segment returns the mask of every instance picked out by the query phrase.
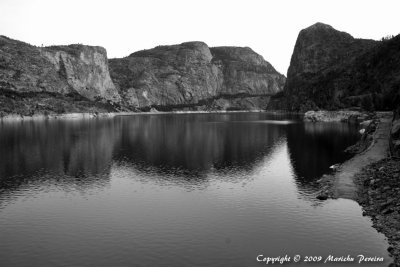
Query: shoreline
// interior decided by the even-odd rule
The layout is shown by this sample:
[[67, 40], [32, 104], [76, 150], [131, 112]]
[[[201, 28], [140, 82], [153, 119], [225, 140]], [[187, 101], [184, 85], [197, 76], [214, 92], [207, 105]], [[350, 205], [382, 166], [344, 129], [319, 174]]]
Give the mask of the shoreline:
[[361, 172], [356, 175], [355, 181], [358, 188], [356, 200], [363, 209], [363, 216], [367, 216], [371, 218], [373, 226], [377, 231], [383, 233], [388, 240], [389, 246], [387, 250], [394, 261], [394, 266], [400, 266], [400, 200], [399, 196], [400, 190], [400, 158], [388, 157], [365, 167]]
[[0, 116], [0, 121], [4, 122], [19, 121], [31, 121], [42, 120], [65, 119], [85, 119], [114, 117], [118, 115], [128, 115], [132, 114], [129, 112], [113, 113], [115, 112], [105, 113], [88, 112], [84, 113], [75, 113], [53, 114], [47, 114], [49, 115], [41, 114], [37, 114], [30, 116], [25, 116], [16, 114], [12, 114], [1, 117]]
[[[379, 121], [368, 146], [361, 152], [356, 153], [353, 157], [338, 166], [335, 166], [333, 174], [326, 174], [317, 182], [321, 184], [322, 189], [317, 198], [323, 200], [330, 198], [336, 199], [341, 198], [351, 199], [357, 202], [363, 209], [363, 216], [370, 216], [372, 223], [372, 227], [379, 232], [383, 233], [388, 240], [389, 246], [387, 250], [393, 259], [393, 263], [388, 266], [400, 266], [400, 200], [399, 196], [400, 190], [400, 158], [390, 155], [390, 143], [392, 139], [392, 131], [394, 114], [388, 114], [388, 112], [378, 112], [376, 117], [370, 125]], [[363, 130], [368, 131], [368, 126]]]
[[309, 122], [359, 122], [372, 118], [372, 113], [365, 112], [346, 110], [329, 111], [323, 110], [317, 111], [299, 112], [283, 110], [270, 110], [260, 109], [258, 110], [208, 110], [210, 111], [200, 110], [196, 111], [194, 110], [186, 111], [182, 110], [172, 111], [158, 111], [138, 112], [134, 111], [124, 112], [78, 112], [54, 114], [34, 114], [29, 116], [18, 114], [8, 114], [0, 117], [0, 121], [23, 121], [42, 120], [65, 119], [82, 119], [105, 118], [110, 118], [118, 116], [146, 115], [169, 114], [197, 114], [230, 113], [257, 113], [280, 114], [291, 114], [302, 115], [304, 121]]
[[276, 110], [272, 111], [266, 110], [214, 110], [212, 111], [160, 111], [138, 112], [115, 112], [101, 113], [95, 112], [75, 113], [53, 114], [37, 114], [30, 116], [25, 116], [17, 114], [11, 114], [0, 117], [0, 122], [21, 121], [51, 120], [57, 119], [61, 120], [78, 119], [84, 119], [107, 118], [111, 118], [119, 116], [149, 115], [178, 114], [203, 114], [236, 113], [257, 113], [280, 114], [302, 114], [304, 113], [281, 111], [283, 110]]
[[356, 175], [362, 171], [362, 169], [369, 165], [382, 159], [387, 158], [389, 149], [389, 143], [391, 124], [393, 116], [383, 112], [377, 114], [379, 122], [373, 134], [371, 144], [364, 150], [342, 164], [335, 173], [333, 189], [333, 198], [341, 198], [356, 199], [357, 187], [354, 179]]
[[315, 111], [311, 110], [304, 113], [304, 121], [311, 122], [359, 122], [367, 120], [373, 118], [373, 113], [364, 111], [348, 110], [344, 109], [342, 110], [331, 111], [327, 110], [321, 110]]
[[[356, 153], [349, 159], [340, 164], [334, 164], [331, 168], [333, 169], [333, 173], [325, 174], [316, 182], [322, 185], [322, 189], [317, 197], [318, 199], [323, 200], [330, 198], [343, 198], [356, 200], [358, 188], [355, 182], [355, 176], [363, 170], [368, 165], [388, 157], [390, 132], [391, 124], [393, 116], [392, 113], [386, 112], [377, 112], [376, 117], [368, 123], [371, 125], [377, 124], [376, 128], [372, 134], [372, 137], [366, 145], [364, 150]], [[360, 131], [365, 132], [368, 127], [367, 125], [366, 128], [361, 129]], [[359, 142], [354, 145], [350, 147], [358, 146]], [[368, 140], [368, 135], [364, 138]], [[349, 146], [346, 150], [350, 148]]]

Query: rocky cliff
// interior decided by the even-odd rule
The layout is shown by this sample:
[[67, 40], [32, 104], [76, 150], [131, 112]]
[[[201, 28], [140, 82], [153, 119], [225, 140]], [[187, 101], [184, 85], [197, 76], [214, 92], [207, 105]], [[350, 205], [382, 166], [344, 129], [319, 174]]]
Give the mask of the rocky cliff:
[[0, 101], [2, 114], [17, 113], [25, 115], [44, 112], [57, 113], [87, 111], [98, 111], [115, 110], [109, 103], [116, 103], [120, 101], [120, 97], [109, 75], [106, 49], [99, 47], [78, 45], [43, 47], [36, 47], [25, 43], [0, 36]]
[[178, 45], [164, 46], [136, 52], [125, 58], [108, 60], [106, 50], [101, 47], [78, 45], [37, 47], [2, 36], [0, 36], [0, 115], [15, 113], [23, 115], [30, 115], [40, 113], [97, 112], [128, 110], [149, 110], [153, 108], [160, 110], [244, 110], [265, 109], [272, 94], [282, 91], [286, 78], [277, 72], [267, 61], [249, 48], [233, 47], [224, 47], [210, 48], [203, 42], [189, 42]]
[[392, 39], [379, 42], [371, 40], [355, 39], [350, 34], [338, 31], [326, 24], [316, 23], [300, 32], [295, 45], [288, 72], [288, 76], [284, 91], [279, 100], [274, 99], [280, 106], [290, 110], [297, 110], [304, 111], [312, 109], [339, 109], [353, 107], [360, 107], [368, 110], [379, 109], [392, 109], [395, 105], [395, 96], [399, 96], [400, 58], [400, 37], [398, 36]]
[[285, 77], [277, 72], [272, 66], [259, 55], [249, 48], [233, 47], [223, 47], [209, 48], [204, 42], [188, 42], [177, 45], [161, 46], [147, 50], [136, 52], [127, 57], [119, 59], [110, 59], [109, 63], [111, 76], [119, 91], [125, 105], [130, 107], [144, 110], [154, 108], [161, 110], [188, 109], [202, 110], [231, 109], [263, 109], [267, 106], [270, 96], [282, 90], [285, 82]]
[[67, 83], [70, 90], [74, 91], [83, 96], [91, 100], [102, 99], [109, 100], [113, 102], [120, 102], [120, 97], [109, 75], [107, 54], [105, 49], [101, 47], [97, 47], [80, 45], [70, 45], [68, 46], [52, 46], [41, 49], [41, 54], [47, 58], [52, 63], [61, 79]]
[[97, 47], [80, 45], [58, 46], [44, 47], [40, 48], [2, 36], [0, 36], [0, 79], [1, 89], [18, 92], [46, 92], [66, 94], [75, 92], [91, 100], [94, 100], [99, 98], [114, 101], [119, 101], [119, 96], [109, 75], [106, 50], [101, 47]]

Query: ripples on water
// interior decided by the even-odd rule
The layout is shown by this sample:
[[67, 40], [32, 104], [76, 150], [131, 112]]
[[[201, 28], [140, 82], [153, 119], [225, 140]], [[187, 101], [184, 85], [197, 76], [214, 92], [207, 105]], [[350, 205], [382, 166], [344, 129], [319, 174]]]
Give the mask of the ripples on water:
[[361, 216], [361, 208], [351, 200], [331, 200], [323, 202], [314, 199], [319, 187], [314, 181], [329, 170], [329, 166], [347, 159], [342, 150], [357, 140], [357, 129], [353, 126], [341, 123], [303, 123], [297, 116], [282, 116], [260, 113], [232, 114], [146, 115], [94, 120], [46, 121], [2, 123], [0, 129], [0, 266], [95, 266], [99, 265], [126, 266], [257, 266], [256, 256], [260, 254], [271, 256], [300, 254], [305, 255], [366, 255], [387, 257], [385, 250], [386, 242], [371, 226], [371, 221]]

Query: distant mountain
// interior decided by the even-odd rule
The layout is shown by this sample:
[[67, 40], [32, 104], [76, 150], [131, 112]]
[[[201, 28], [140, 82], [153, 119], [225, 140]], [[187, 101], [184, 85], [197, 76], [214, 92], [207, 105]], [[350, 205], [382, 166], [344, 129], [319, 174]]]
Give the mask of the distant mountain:
[[291, 60], [284, 92], [276, 96], [272, 101], [268, 108], [279, 108], [297, 111], [305, 111], [313, 109], [336, 109], [358, 107], [369, 110], [392, 110], [400, 101], [400, 35], [389, 40], [377, 41], [352, 38], [350, 34], [338, 31], [326, 24], [317, 23], [299, 32]]
[[111, 76], [127, 106], [148, 111], [152, 107], [160, 110], [189, 109], [200, 110], [242, 110], [263, 109], [267, 106], [270, 96], [283, 90], [285, 82], [285, 77], [276, 71], [272, 66], [259, 55], [249, 48], [235, 47], [223, 47], [209, 48], [204, 42], [188, 42], [177, 45], [161, 46], [147, 50], [136, 52], [125, 58], [109, 60]]

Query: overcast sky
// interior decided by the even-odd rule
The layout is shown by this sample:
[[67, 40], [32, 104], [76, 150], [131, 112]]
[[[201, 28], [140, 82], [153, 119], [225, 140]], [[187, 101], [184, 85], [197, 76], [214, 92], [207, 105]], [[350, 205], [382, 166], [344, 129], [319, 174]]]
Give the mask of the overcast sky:
[[347, 32], [357, 38], [379, 39], [384, 36], [400, 34], [400, 0], [379, 1], [361, 0], [337, 0], [333, 1], [323, 0], [237, 0], [147, 0], [133, 1], [111, 0], [0, 0], [0, 34], [36, 45], [45, 45], [79, 43], [102, 46], [107, 49], [109, 58], [126, 56], [135, 51], [154, 47], [158, 45], [175, 44], [187, 41], [204, 41], [210, 46], [248, 46], [261, 55], [280, 72], [286, 75], [294, 45], [299, 31], [317, 22], [327, 23], [339, 30]]

